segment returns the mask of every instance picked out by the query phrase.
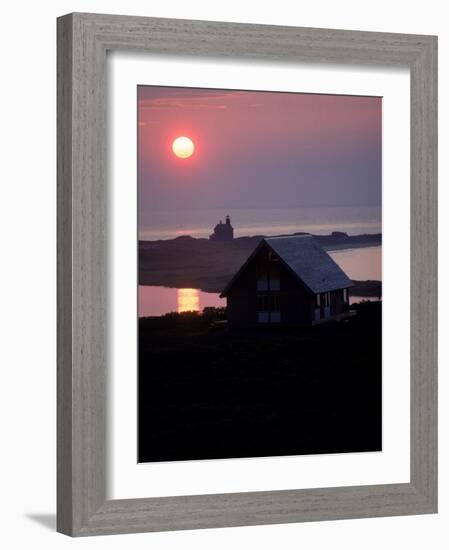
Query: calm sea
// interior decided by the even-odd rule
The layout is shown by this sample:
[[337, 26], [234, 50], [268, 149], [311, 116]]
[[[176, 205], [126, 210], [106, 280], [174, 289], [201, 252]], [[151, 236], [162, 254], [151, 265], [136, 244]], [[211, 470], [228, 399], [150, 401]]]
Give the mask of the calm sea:
[[[220, 307], [226, 305], [226, 300], [220, 298], [218, 293], [210, 293], [190, 288], [171, 288], [155, 286], [139, 286], [139, 316], [159, 316], [169, 312], [201, 311], [206, 307]], [[355, 280], [381, 280], [381, 247], [368, 247], [370, 248], [349, 249], [330, 252], [330, 254], [336, 262], [347, 273], [349, 277]], [[350, 303], [356, 302], [366, 298], [353, 297], [350, 297]]]
[[210, 235], [215, 225], [229, 213], [235, 232], [235, 236], [270, 235], [289, 234], [297, 232], [309, 232], [315, 234], [328, 234], [334, 231], [344, 231], [351, 235], [381, 232], [381, 207], [359, 206], [355, 207], [300, 208], [238, 209], [219, 210], [209, 209], [145, 212], [139, 215], [139, 239], [144, 240], [170, 239], [183, 235], [188, 235], [198, 238], [204, 238]]

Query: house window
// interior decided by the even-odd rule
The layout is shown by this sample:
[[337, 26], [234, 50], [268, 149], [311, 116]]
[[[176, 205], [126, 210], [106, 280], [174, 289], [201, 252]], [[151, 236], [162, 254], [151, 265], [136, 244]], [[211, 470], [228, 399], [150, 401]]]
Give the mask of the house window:
[[348, 289], [344, 288], [346, 289], [343, 289], [343, 302], [346, 303], [348, 302]]
[[270, 295], [270, 311], [273, 312], [280, 312], [280, 296], [276, 294], [272, 295]]
[[264, 262], [264, 264], [259, 264], [257, 267], [257, 290], [261, 290], [264, 291], [268, 290], [268, 273], [267, 266]]
[[277, 294], [272, 294], [270, 295], [259, 295], [257, 298], [257, 314], [259, 323], [275, 323], [280, 322], [280, 296]]
[[257, 308], [258, 312], [263, 312], [268, 311], [268, 304], [267, 302], [268, 296], [264, 295], [259, 295], [257, 298]]
[[280, 272], [279, 265], [278, 263], [274, 263], [274, 259], [269, 267], [268, 280], [269, 278], [269, 289], [273, 291], [279, 291], [280, 289]]
[[278, 262], [274, 260], [270, 260], [258, 265], [257, 270], [257, 290], [262, 291], [272, 290], [276, 291], [280, 290], [280, 271]]

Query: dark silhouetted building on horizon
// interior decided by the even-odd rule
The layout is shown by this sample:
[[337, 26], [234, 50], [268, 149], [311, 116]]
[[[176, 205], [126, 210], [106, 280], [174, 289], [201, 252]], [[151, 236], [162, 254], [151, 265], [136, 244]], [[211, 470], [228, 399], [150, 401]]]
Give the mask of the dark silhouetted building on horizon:
[[209, 238], [213, 240], [222, 241], [228, 241], [233, 240], [234, 236], [234, 230], [231, 224], [230, 217], [228, 214], [224, 224], [221, 219], [218, 224], [215, 226], [213, 234], [211, 234]]

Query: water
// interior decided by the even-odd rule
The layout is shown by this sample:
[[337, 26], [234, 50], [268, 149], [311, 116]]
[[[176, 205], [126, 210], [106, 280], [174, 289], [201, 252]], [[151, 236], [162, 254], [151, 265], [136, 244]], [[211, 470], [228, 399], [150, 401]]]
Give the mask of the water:
[[330, 251], [329, 254], [347, 275], [353, 280], [382, 280], [382, 250], [380, 246], [350, 249], [346, 249], [335, 251]]
[[356, 207], [326, 207], [251, 209], [223, 209], [219, 210], [209, 209], [144, 212], [139, 214], [139, 239], [144, 240], [170, 239], [183, 235], [188, 235], [198, 238], [207, 238], [212, 232], [214, 226], [229, 213], [236, 237], [242, 236], [291, 234], [297, 232], [309, 232], [315, 234], [328, 234], [334, 231], [344, 231], [351, 235], [381, 232], [381, 207], [358, 206]]
[[195, 289], [184, 288], [184, 289], [162, 287], [156, 286], [145, 286], [139, 285], [139, 317], [152, 316], [159, 316], [170, 312], [201, 311], [206, 307], [222, 307], [226, 306], [226, 300], [220, 298], [218, 293], [210, 293]]
[[[139, 285], [139, 316], [159, 316], [169, 312], [201, 311], [206, 307], [222, 307], [226, 306], [226, 300], [220, 298], [218, 293], [210, 293], [195, 289], [183, 289], [154, 286], [145, 286]], [[381, 247], [367, 247], [369, 248], [348, 249], [330, 252], [330, 254], [336, 262], [347, 274], [351, 278], [357, 280], [381, 280]], [[363, 298], [350, 296], [350, 304], [364, 299], [377, 300], [373, 298]]]

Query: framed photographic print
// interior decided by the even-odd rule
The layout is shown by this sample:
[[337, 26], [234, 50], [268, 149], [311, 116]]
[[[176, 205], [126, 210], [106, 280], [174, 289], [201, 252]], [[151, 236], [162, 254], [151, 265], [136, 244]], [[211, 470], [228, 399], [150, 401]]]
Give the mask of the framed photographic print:
[[70, 13], [58, 20], [58, 531], [75, 536], [429, 513], [437, 510], [436, 284], [436, 81], [436, 37]]

